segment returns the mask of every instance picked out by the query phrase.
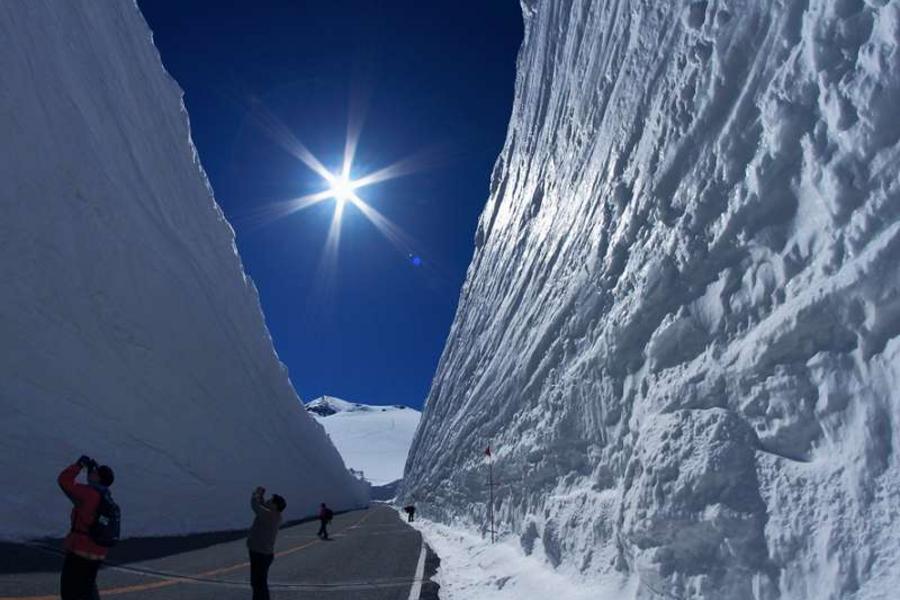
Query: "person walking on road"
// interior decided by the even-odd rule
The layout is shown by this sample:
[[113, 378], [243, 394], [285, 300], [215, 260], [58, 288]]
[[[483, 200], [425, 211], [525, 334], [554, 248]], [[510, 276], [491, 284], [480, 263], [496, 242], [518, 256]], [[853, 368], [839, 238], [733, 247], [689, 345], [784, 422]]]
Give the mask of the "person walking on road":
[[248, 534], [247, 543], [250, 559], [252, 596], [253, 600], [269, 600], [268, 579], [268, 572], [274, 559], [274, 547], [278, 531], [282, 522], [282, 514], [286, 507], [286, 502], [283, 497], [275, 494], [266, 502], [265, 497], [265, 488], [258, 486], [251, 496], [251, 507], [255, 515], [254, 520]]
[[[71, 529], [64, 542], [66, 552], [60, 579], [60, 595], [63, 600], [99, 600], [96, 584], [97, 573], [111, 546], [119, 540], [119, 509], [112, 500], [108, 490], [114, 480], [113, 470], [108, 466], [99, 464], [89, 457], [83, 455], [73, 464], [65, 468], [58, 476], [58, 485], [74, 505], [71, 514]], [[87, 470], [87, 485], [75, 482], [82, 470]]]
[[320, 527], [317, 534], [321, 539], [325, 540], [329, 539], [327, 528], [328, 523], [333, 519], [334, 513], [323, 501], [320, 506], [320, 509], [318, 517], [320, 522]]

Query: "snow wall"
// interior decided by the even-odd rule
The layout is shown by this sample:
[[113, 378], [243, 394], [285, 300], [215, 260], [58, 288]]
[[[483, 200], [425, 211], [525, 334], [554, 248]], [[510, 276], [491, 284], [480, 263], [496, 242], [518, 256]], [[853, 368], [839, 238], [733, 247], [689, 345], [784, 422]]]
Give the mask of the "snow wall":
[[900, 267], [900, 3], [896, 0], [727, 0], [654, 2], [645, 0], [546, 0], [523, 2], [526, 35], [519, 55], [515, 102], [505, 146], [496, 165], [468, 276], [406, 469], [404, 497], [417, 499], [424, 516], [483, 528], [487, 490], [483, 448], [491, 442], [495, 455], [496, 511], [502, 534], [519, 536], [523, 548], [578, 578], [635, 583], [637, 598], [889, 598], [900, 586]]
[[56, 486], [56, 473], [84, 452], [113, 466], [118, 476], [112, 492], [122, 507], [125, 536], [245, 527], [250, 522], [249, 495], [257, 484], [288, 498], [287, 519], [313, 513], [322, 499], [344, 509], [365, 503], [365, 491], [351, 478], [321, 428], [308, 417], [274, 351], [253, 284], [243, 272], [231, 229], [215, 202], [192, 142], [179, 87], [165, 72], [147, 26], [132, 0], [0, 2], [0, 301], [0, 470], [9, 481], [0, 501], [0, 538], [64, 534], [68, 527], [68, 503]]

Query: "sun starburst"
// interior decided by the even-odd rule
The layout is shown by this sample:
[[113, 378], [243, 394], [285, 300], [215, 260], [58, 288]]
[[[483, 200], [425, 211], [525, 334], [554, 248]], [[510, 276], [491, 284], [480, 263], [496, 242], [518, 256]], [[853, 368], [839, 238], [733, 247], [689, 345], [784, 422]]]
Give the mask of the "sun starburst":
[[329, 265], [320, 265], [320, 269], [332, 267], [337, 254], [342, 219], [346, 214], [346, 205], [351, 205], [361, 214], [404, 256], [413, 255], [415, 245], [412, 239], [379, 211], [360, 197], [359, 192], [364, 188], [412, 173], [426, 166], [434, 158], [425, 152], [405, 158], [385, 167], [353, 177], [354, 161], [359, 142], [363, 124], [364, 107], [358, 102], [351, 106], [346, 135], [342, 163], [337, 170], [332, 171], [276, 117], [260, 104], [254, 106], [253, 117], [270, 138], [284, 148], [323, 180], [326, 189], [289, 200], [267, 205], [258, 210], [256, 215], [261, 224], [282, 218], [330, 200], [334, 200], [334, 211], [328, 231], [322, 260]]

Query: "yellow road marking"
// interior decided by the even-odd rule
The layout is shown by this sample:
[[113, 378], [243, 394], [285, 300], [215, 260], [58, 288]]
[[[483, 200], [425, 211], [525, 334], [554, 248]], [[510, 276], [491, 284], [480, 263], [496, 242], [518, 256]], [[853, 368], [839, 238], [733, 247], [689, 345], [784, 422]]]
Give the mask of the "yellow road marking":
[[[165, 580], [150, 583], [102, 589], [100, 591], [102, 595], [107, 596], [118, 595], [169, 587], [185, 583], [193, 584], [202, 583], [195, 580], [231, 572], [249, 567], [250, 563], [246, 561], [240, 563], [191, 575], [173, 576], [162, 576]], [[59, 595], [46, 595], [42, 596], [22, 596], [0, 597], [0, 600], [58, 600]], [[317, 543], [317, 541], [312, 541], [275, 553], [275, 557], [281, 557], [298, 552]], [[362, 517], [351, 525], [342, 529], [344, 531], [356, 527], [367, 519], [371, 515], [370, 508]]]

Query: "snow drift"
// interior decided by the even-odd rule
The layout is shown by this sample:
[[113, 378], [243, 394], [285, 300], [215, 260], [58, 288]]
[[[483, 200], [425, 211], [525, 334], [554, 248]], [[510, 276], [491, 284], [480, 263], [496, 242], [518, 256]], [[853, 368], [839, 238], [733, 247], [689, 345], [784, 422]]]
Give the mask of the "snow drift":
[[655, 2], [632, 0], [525, 0], [525, 36], [518, 63], [515, 103], [505, 146], [496, 166], [459, 306], [407, 465], [405, 494], [417, 494], [424, 516], [482, 527], [488, 493], [482, 448], [492, 442], [496, 460], [496, 511], [502, 533], [520, 536], [522, 547], [576, 577], [637, 584], [635, 598], [886, 598], [900, 586], [897, 449], [900, 444], [900, 59], [900, 3], [896, 0], [714, 0]]
[[412, 440], [421, 417], [421, 412], [402, 405], [382, 406], [353, 403], [333, 397], [324, 396], [306, 404], [306, 408], [322, 426], [340, 453], [347, 467], [359, 473], [374, 486], [386, 486], [396, 482], [403, 477], [403, 470]]
[[0, 468], [12, 485], [0, 500], [0, 537], [59, 535], [68, 530], [67, 502], [55, 485], [56, 473], [84, 452], [112, 465], [118, 474], [113, 493], [123, 508], [123, 534], [168, 533], [247, 526], [249, 493], [258, 483], [287, 497], [289, 517], [312, 513], [323, 498], [343, 509], [365, 502], [364, 491], [347, 473], [340, 458], [319, 427], [307, 415], [273, 349], [254, 289], [236, 253], [233, 233], [214, 200], [192, 142], [179, 88], [163, 69], [148, 28], [133, 2], [31, 0], [0, 3], [0, 306]]

